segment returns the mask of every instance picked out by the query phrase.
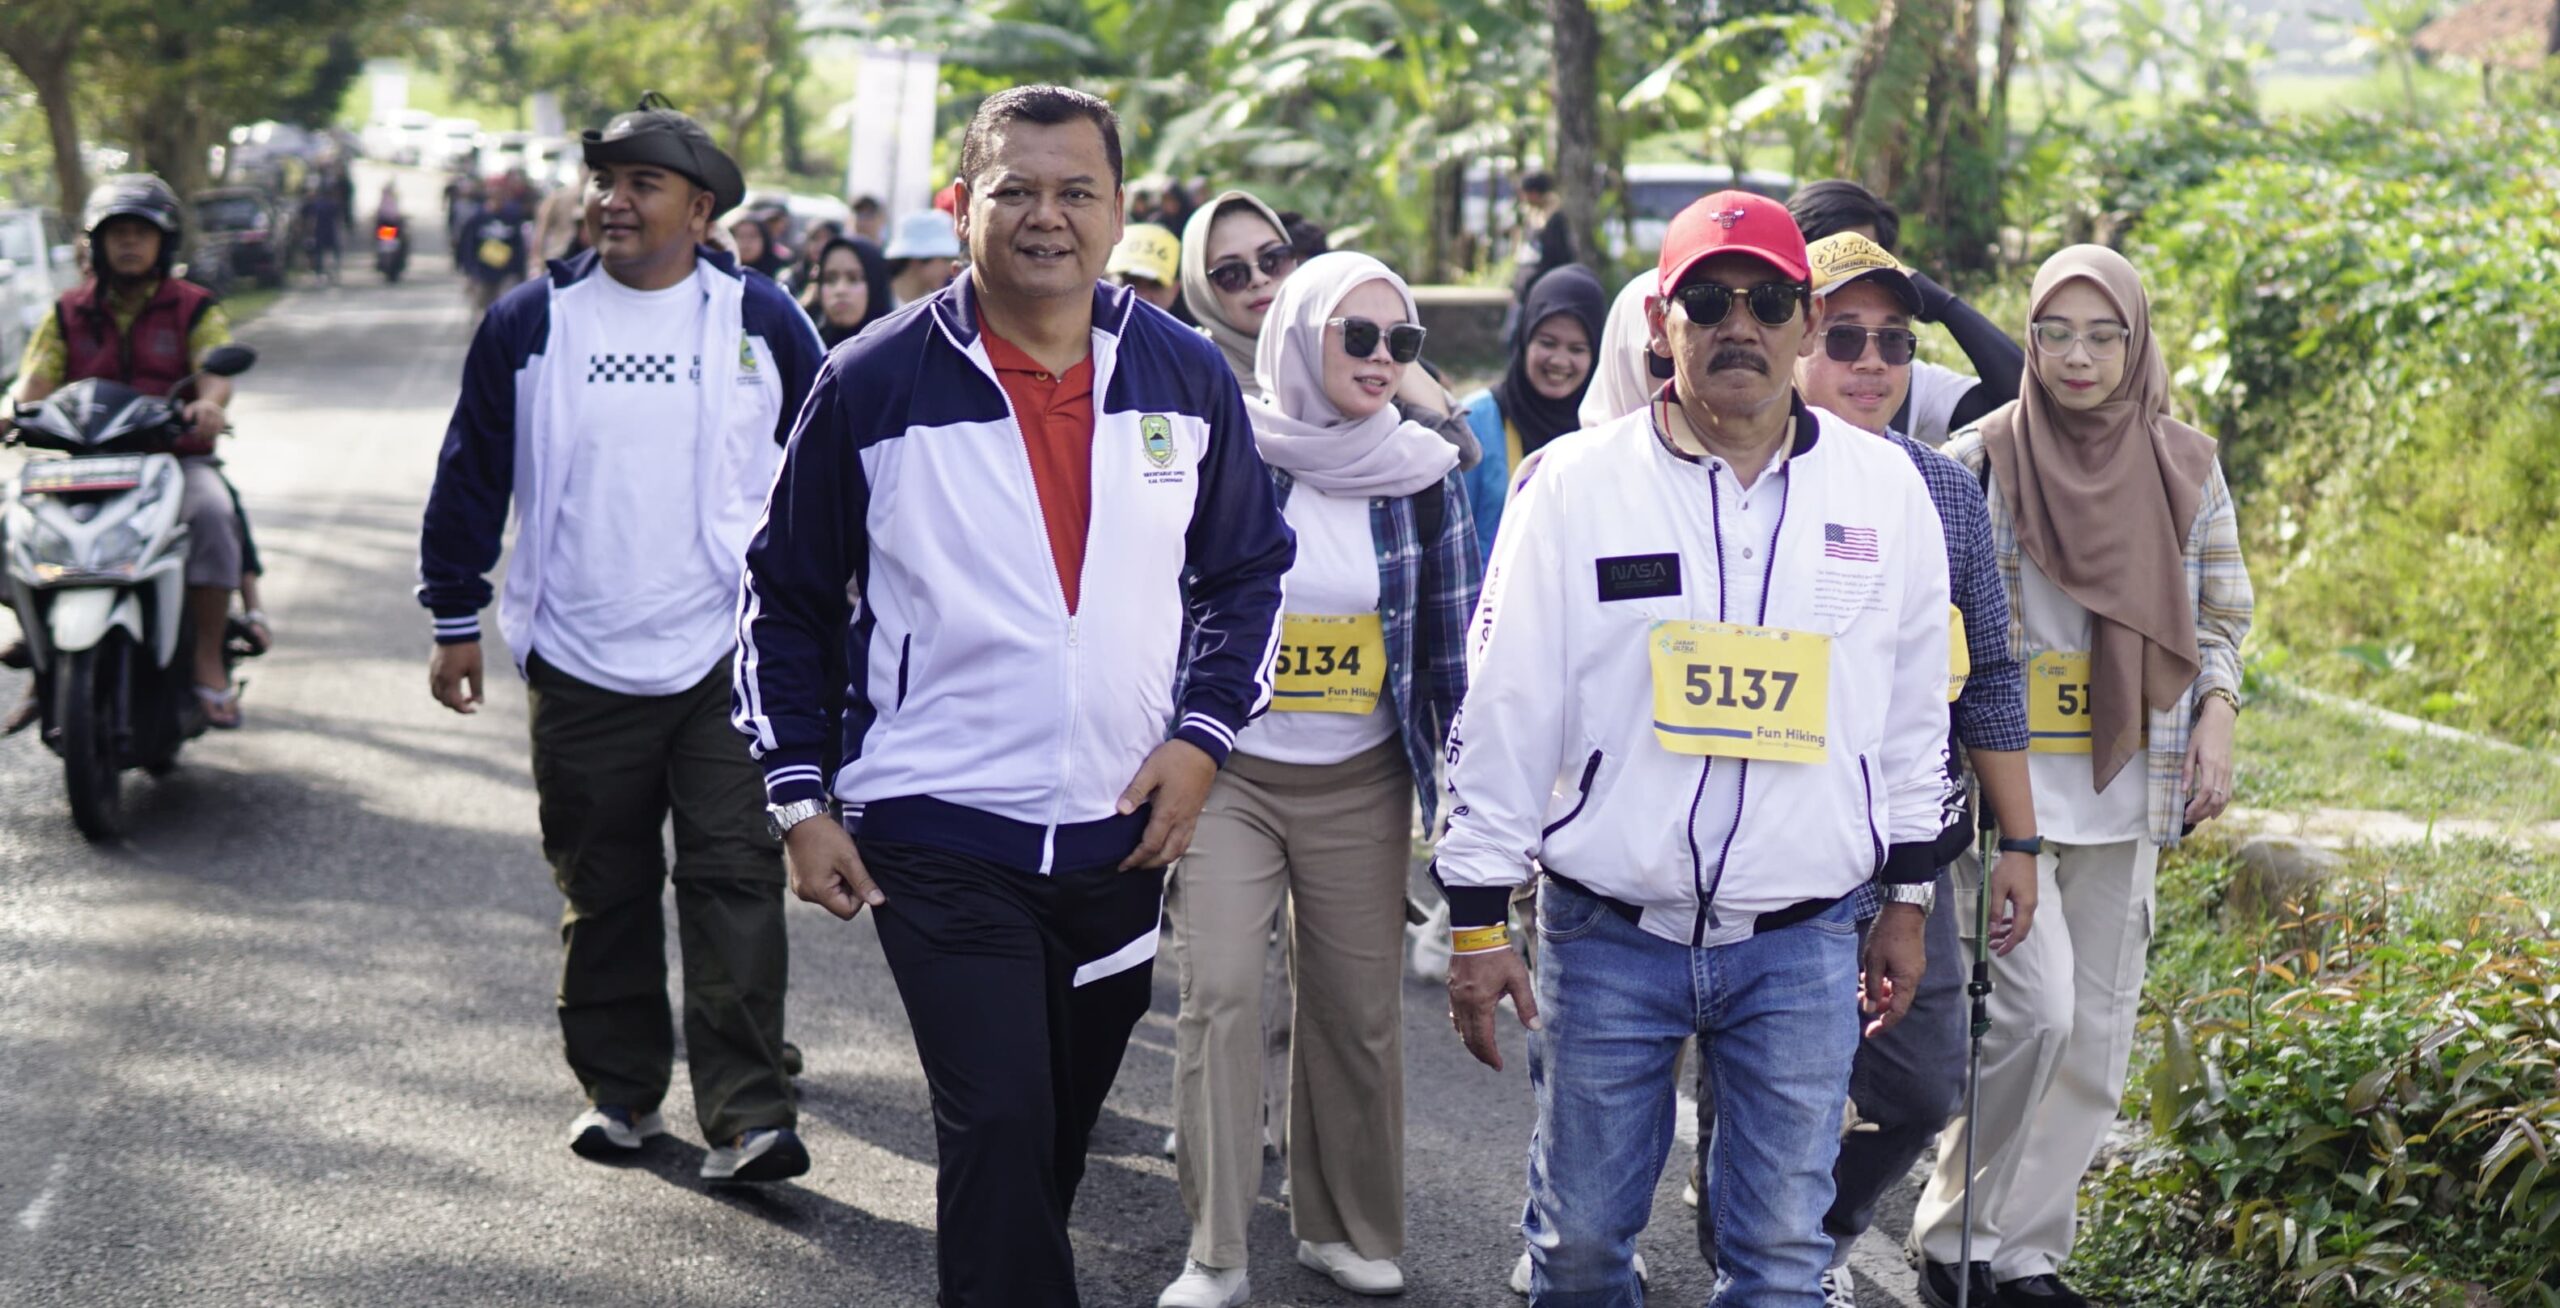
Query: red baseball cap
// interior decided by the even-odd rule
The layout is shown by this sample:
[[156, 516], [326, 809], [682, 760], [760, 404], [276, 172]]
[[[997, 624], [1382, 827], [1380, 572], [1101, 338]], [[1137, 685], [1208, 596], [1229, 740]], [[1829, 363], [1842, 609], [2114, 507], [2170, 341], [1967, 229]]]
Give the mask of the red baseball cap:
[[1727, 190], [1706, 196], [1680, 212], [1669, 223], [1660, 256], [1657, 293], [1667, 296], [1698, 262], [1718, 253], [1746, 253], [1769, 263], [1788, 278], [1802, 283], [1810, 278], [1806, 241], [1785, 205], [1767, 197], [1745, 191]]

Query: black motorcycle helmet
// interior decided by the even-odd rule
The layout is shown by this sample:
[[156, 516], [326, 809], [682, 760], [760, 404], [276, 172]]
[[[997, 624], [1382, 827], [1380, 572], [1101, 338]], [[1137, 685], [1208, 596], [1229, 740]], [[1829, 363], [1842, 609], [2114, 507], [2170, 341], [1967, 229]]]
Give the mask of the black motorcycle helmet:
[[165, 276], [174, 262], [182, 231], [183, 207], [174, 190], [163, 180], [147, 172], [111, 176], [94, 187], [84, 204], [82, 225], [90, 246], [93, 265], [98, 259], [99, 230], [108, 222], [119, 217], [137, 218], [153, 224], [163, 234], [158, 269]]

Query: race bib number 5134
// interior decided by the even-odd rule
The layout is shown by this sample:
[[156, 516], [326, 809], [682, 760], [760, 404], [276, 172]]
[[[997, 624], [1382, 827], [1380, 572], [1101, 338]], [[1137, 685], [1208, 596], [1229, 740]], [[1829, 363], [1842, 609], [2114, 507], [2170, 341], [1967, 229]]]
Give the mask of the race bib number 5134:
[[1273, 709], [1280, 711], [1368, 714], [1377, 708], [1387, 665], [1381, 616], [1376, 612], [1354, 615], [1321, 615], [1283, 614], [1282, 644], [1276, 661]]
[[1674, 621], [1654, 623], [1647, 633], [1653, 688], [1652, 724], [1658, 741], [1671, 752], [1784, 762], [1821, 762], [1827, 759], [1829, 636], [1786, 629], [1737, 624]]

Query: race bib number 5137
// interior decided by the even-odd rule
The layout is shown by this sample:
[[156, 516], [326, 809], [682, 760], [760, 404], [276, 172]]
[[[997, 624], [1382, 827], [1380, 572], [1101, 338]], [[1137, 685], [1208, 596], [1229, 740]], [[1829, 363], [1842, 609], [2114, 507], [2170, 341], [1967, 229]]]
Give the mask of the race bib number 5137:
[[1671, 752], [1784, 762], [1822, 762], [1827, 758], [1829, 637], [1813, 633], [1740, 624], [1673, 621], [1653, 623], [1647, 634], [1653, 689], [1652, 725], [1659, 742]]

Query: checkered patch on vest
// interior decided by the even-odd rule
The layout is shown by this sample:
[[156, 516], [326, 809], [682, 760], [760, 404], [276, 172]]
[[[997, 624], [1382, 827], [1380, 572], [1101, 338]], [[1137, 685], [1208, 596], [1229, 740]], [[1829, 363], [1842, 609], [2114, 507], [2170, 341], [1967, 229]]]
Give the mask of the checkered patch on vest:
[[672, 383], [677, 379], [673, 368], [679, 356], [647, 354], [608, 354], [590, 355], [588, 383]]

